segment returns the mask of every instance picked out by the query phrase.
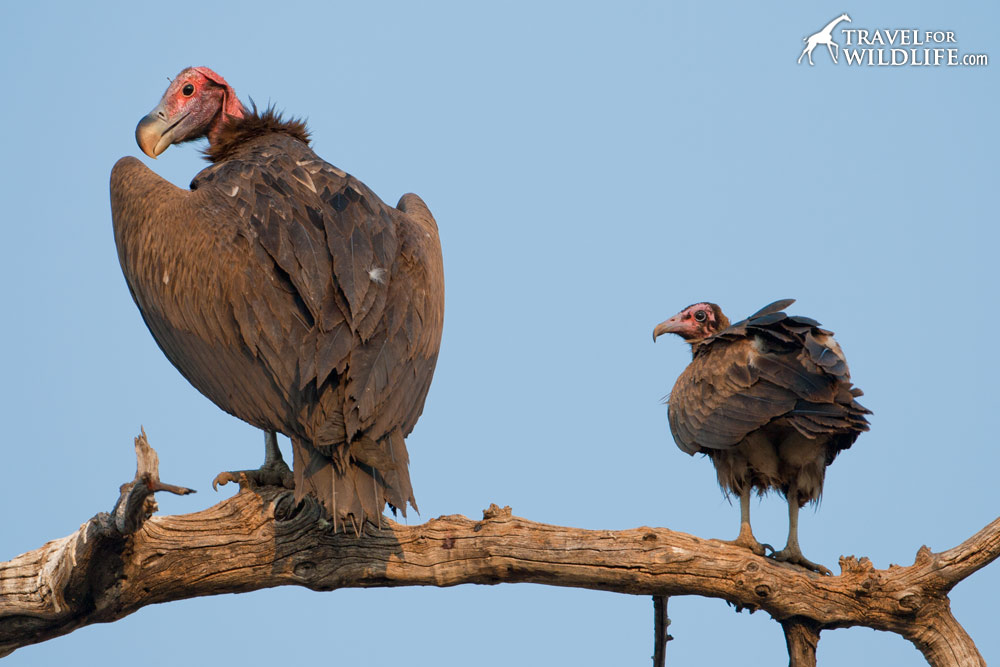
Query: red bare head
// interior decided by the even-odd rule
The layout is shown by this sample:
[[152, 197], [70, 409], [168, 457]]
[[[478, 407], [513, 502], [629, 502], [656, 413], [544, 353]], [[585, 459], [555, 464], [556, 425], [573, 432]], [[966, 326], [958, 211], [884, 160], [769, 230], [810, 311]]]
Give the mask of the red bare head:
[[207, 136], [210, 144], [216, 141], [223, 126], [228, 119], [244, 117], [246, 110], [224, 78], [207, 67], [189, 67], [179, 73], [170, 84], [157, 106], [138, 123], [136, 130], [136, 140], [143, 152], [154, 158], [164, 151], [169, 145], [193, 140]]
[[653, 333], [653, 340], [665, 333], [674, 333], [693, 345], [727, 328], [731, 324], [718, 305], [708, 302], [701, 302], [687, 307], [676, 315], [656, 326]]

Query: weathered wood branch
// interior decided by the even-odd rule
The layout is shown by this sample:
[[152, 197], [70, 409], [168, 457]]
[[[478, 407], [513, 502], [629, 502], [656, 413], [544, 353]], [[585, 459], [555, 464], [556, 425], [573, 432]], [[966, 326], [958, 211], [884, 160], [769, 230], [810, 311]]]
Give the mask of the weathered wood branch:
[[923, 546], [913, 565], [878, 570], [865, 558], [841, 557], [841, 574], [832, 578], [760, 557], [738, 547], [661, 528], [642, 527], [623, 531], [588, 530], [535, 523], [492, 505], [479, 522], [454, 514], [409, 527], [384, 519], [382, 529], [367, 523], [363, 535], [335, 533], [316, 502], [295, 503], [291, 491], [274, 487], [246, 490], [208, 509], [189, 515], [145, 517], [149, 506], [126, 498], [138, 484], [125, 486], [118, 507], [133, 507], [133, 520], [118, 520], [118, 514], [98, 514], [73, 534], [0, 564], [0, 656], [93, 623], [114, 621], [151, 604], [199, 596], [243, 592], [283, 585], [298, 585], [321, 591], [348, 587], [433, 586], [527, 582], [654, 596], [697, 595], [721, 598], [740, 608], [763, 609], [784, 625], [794, 665], [815, 663], [815, 641], [822, 629], [861, 626], [897, 633], [911, 641], [935, 667], [985, 664], [969, 636], [951, 614], [947, 594], [956, 583], [1000, 556], [1000, 517], [959, 546], [936, 554]]

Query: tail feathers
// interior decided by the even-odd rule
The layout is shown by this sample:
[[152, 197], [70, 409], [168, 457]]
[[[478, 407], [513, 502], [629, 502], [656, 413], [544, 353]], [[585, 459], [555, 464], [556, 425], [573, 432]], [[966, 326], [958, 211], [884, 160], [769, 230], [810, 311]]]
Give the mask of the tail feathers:
[[378, 467], [386, 482], [387, 488], [393, 490], [395, 496], [386, 498], [387, 502], [395, 509], [399, 509], [406, 517], [406, 504], [409, 503], [415, 510], [419, 512], [413, 493], [408, 471], [408, 453], [405, 446], [404, 438], [399, 430], [393, 430], [384, 445], [390, 456], [391, 464]]
[[363, 437], [346, 446], [335, 447], [332, 457], [325, 455], [307, 442], [293, 439], [295, 490], [296, 501], [301, 500], [307, 492], [320, 500], [334, 521], [335, 530], [350, 529], [360, 535], [364, 521], [369, 520], [379, 526], [385, 504], [389, 503], [393, 510], [399, 509], [405, 517], [407, 502], [417, 510], [408, 473], [408, 457], [401, 433], [395, 429], [388, 437], [379, 442]]

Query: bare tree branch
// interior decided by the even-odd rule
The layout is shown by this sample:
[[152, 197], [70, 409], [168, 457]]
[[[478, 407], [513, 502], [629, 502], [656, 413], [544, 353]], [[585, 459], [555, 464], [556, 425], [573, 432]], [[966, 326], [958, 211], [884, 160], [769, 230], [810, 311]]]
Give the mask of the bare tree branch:
[[[93, 623], [115, 621], [147, 605], [199, 596], [243, 592], [283, 585], [297, 585], [320, 591], [349, 587], [440, 586], [526, 582], [654, 596], [699, 595], [724, 599], [740, 608], [763, 609], [784, 625], [794, 665], [814, 664], [815, 641], [821, 630], [860, 625], [906, 636], [935, 667], [985, 665], [970, 637], [951, 615], [947, 594], [958, 581], [1000, 556], [1000, 518], [959, 546], [936, 555], [923, 546], [912, 566], [876, 570], [866, 558], [841, 557], [841, 575], [831, 578], [755, 555], [742, 548], [665, 529], [644, 527], [620, 531], [587, 530], [534, 523], [493, 505], [478, 522], [456, 514], [408, 527], [383, 518], [383, 529], [367, 524], [362, 535], [335, 533], [316, 502], [295, 503], [292, 492], [282, 488], [266, 487], [242, 492], [200, 513], [121, 520], [99, 513], [73, 534], [0, 564], [0, 656]], [[123, 487], [123, 497], [134, 492], [135, 483]], [[120, 500], [117, 507], [137, 505]]]

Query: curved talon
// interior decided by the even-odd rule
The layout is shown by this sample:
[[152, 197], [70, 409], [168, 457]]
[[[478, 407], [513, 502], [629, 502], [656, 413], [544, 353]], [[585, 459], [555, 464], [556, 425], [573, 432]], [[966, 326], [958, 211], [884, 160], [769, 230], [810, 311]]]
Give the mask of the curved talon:
[[237, 477], [235, 473], [231, 472], [221, 472], [213, 479], [212, 484], [213, 490], [217, 492], [219, 485], [224, 485], [230, 482], [240, 483], [240, 477]]
[[[764, 550], [763, 557], [773, 557], [776, 551], [773, 546], [767, 543], [760, 543], [760, 545]], [[767, 554], [767, 550], [770, 550], [771, 552], [770, 556]]]
[[266, 465], [257, 470], [229, 471], [219, 473], [212, 482], [213, 489], [217, 491], [217, 486], [232, 482], [237, 483], [242, 488], [253, 488], [265, 486], [279, 486], [290, 489], [294, 489], [294, 480], [292, 472], [283, 461], [276, 464]]
[[231, 482], [238, 483], [241, 488], [254, 488], [266, 486], [277, 486], [289, 489], [294, 489], [294, 476], [292, 471], [283, 460], [277, 442], [276, 431], [265, 431], [265, 462], [259, 469], [221, 472], [214, 479], [212, 483], [213, 489], [217, 491], [217, 487]]

